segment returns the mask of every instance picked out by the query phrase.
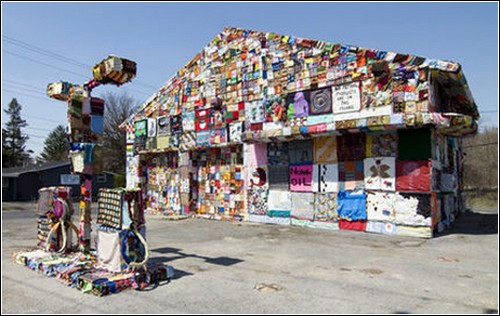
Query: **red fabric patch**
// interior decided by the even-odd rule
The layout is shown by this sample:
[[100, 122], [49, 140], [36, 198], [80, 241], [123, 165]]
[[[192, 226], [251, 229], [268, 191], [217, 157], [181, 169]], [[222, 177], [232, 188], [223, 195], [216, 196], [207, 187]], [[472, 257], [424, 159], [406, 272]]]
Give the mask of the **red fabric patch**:
[[338, 221], [339, 227], [339, 229], [344, 230], [351, 230], [362, 231], [366, 231], [366, 221], [354, 221], [340, 220]]
[[431, 174], [431, 161], [425, 160], [420, 161], [397, 161], [396, 180], [396, 191], [407, 192], [430, 192]]
[[253, 131], [259, 131], [263, 129], [263, 123], [253, 123], [251, 124], [250, 125], [250, 130]]

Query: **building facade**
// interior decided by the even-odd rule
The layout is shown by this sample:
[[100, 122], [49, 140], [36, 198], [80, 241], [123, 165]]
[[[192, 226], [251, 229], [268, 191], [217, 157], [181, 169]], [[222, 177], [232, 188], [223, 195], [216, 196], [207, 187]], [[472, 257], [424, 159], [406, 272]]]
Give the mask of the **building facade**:
[[[39, 197], [39, 189], [45, 187], [49, 187], [65, 185], [72, 188], [71, 192], [74, 198], [80, 196], [80, 186], [63, 184], [61, 181], [61, 175], [69, 175], [71, 172], [71, 163], [68, 161], [52, 162], [23, 167], [10, 168], [2, 169], [2, 201], [36, 201]], [[96, 197], [100, 188], [112, 188], [114, 185], [114, 174], [108, 172], [92, 175], [94, 185], [92, 191], [93, 196]]]
[[462, 187], [462, 136], [476, 133], [479, 114], [460, 66], [456, 63], [390, 52], [228, 27], [179, 71], [131, 117], [121, 125], [127, 130], [127, 187], [140, 187], [145, 190], [147, 210], [170, 216], [194, 214], [201, 217], [336, 229], [348, 229], [380, 233], [430, 237], [448, 227], [464, 206]]

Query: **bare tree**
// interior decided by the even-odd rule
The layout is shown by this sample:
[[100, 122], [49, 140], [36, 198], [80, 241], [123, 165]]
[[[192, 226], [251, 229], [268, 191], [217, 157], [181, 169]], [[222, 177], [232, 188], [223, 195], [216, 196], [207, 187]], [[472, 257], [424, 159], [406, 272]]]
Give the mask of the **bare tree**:
[[[498, 188], [498, 127], [486, 127], [476, 135], [472, 137], [465, 138], [463, 143], [465, 156], [464, 161], [464, 184], [465, 188], [472, 189], [476, 191], [474, 195], [481, 196], [487, 192], [494, 193]], [[497, 193], [495, 198], [498, 199]], [[494, 196], [490, 194], [488, 196]]]
[[125, 131], [120, 129], [119, 125], [131, 115], [139, 104], [137, 100], [129, 96], [126, 92], [120, 93], [107, 92], [101, 96], [105, 101], [104, 126], [104, 133], [102, 141], [103, 149], [103, 164], [104, 170], [124, 175], [125, 174], [126, 156], [126, 138]]

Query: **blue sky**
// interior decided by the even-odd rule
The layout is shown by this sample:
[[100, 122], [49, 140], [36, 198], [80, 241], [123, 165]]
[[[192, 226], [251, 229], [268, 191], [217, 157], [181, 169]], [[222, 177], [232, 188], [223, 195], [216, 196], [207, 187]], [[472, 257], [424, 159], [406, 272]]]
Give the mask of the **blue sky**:
[[[38, 154], [42, 151], [44, 138], [58, 124], [66, 124], [66, 103], [48, 98], [45, 94], [46, 84], [59, 80], [82, 83], [92, 78], [90, 66], [113, 54], [132, 59], [138, 63], [137, 79], [121, 87], [98, 87], [92, 92], [96, 97], [107, 91], [126, 92], [140, 102], [149, 96], [209, 42], [226, 26], [232, 26], [390, 51], [460, 62], [482, 115], [481, 126], [498, 126], [498, 3], [392, 3], [364, 3], [360, 2], [332, 3], [230, 3], [104, 2], [33, 3], [2, 2], [2, 108], [6, 108], [14, 96], [24, 108], [22, 112], [29, 125], [26, 131], [30, 136], [27, 146]], [[54, 53], [69, 58], [71, 63], [65, 63], [65, 58], [54, 58]], [[6, 118], [2, 110], [2, 126]]]

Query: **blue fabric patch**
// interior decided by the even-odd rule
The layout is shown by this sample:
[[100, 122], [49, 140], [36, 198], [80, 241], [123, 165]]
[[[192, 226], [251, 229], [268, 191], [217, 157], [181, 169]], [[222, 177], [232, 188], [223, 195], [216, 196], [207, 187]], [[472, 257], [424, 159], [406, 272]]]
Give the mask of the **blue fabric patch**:
[[363, 190], [352, 191], [342, 190], [338, 191], [338, 197], [337, 201], [338, 205], [337, 212], [340, 218], [351, 221], [356, 220], [367, 220], [366, 207], [366, 192]]
[[103, 120], [103, 116], [101, 115], [91, 115], [91, 131], [101, 135], [103, 134], [103, 127], [104, 129]]
[[270, 217], [290, 217], [291, 212], [290, 211], [272, 210], [268, 210], [267, 215]]

